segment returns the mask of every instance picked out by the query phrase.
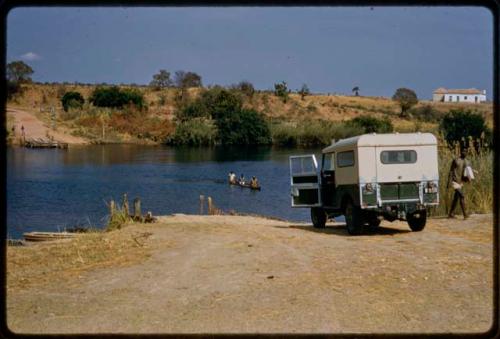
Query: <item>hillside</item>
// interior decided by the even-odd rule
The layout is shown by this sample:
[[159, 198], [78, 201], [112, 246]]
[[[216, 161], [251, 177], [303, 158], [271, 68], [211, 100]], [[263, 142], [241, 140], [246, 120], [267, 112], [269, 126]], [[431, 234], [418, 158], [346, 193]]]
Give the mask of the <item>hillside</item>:
[[[155, 90], [148, 87], [132, 87], [143, 92], [148, 111], [132, 119], [126, 118], [124, 114], [111, 115], [107, 121], [97, 121], [89, 116], [97, 115], [95, 110], [87, 104], [81, 112], [67, 113], [63, 111], [60, 98], [68, 91], [79, 91], [86, 101], [96, 86], [54, 84], [50, 85], [40, 84], [24, 85], [24, 93], [8, 103], [8, 107], [21, 109], [35, 114], [42, 122], [50, 123], [50, 107], [55, 107], [58, 126], [69, 128], [73, 135], [94, 139], [102, 138], [110, 142], [144, 142], [148, 139], [158, 142], [176, 128], [173, 121], [180, 90], [174, 88]], [[436, 122], [399, 118], [399, 105], [389, 98], [381, 97], [347, 96], [326, 94], [308, 95], [302, 100], [299, 94], [291, 93], [286, 103], [269, 91], [258, 91], [251, 98], [245, 97], [244, 106], [262, 112], [270, 121], [299, 122], [305, 120], [323, 120], [335, 122], [346, 121], [358, 116], [370, 115], [381, 118], [388, 117], [397, 131], [436, 130]], [[493, 124], [492, 104], [436, 103], [429, 101], [421, 101], [412, 109], [415, 111], [427, 107], [438, 115], [444, 114], [451, 109], [462, 108], [477, 110], [484, 116], [490, 128]], [[188, 98], [195, 98], [202, 89], [193, 88], [188, 90]], [[133, 88], [126, 86], [119, 86], [123, 88]]]

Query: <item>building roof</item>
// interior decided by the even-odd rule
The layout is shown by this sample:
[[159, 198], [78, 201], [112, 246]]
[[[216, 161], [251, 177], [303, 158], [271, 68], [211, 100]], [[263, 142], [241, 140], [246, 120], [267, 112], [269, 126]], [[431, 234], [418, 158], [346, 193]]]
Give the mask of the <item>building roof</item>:
[[379, 134], [373, 133], [371, 134], [366, 134], [345, 139], [342, 139], [326, 148], [321, 152], [326, 153], [332, 152], [345, 147], [389, 146], [405, 146], [428, 145], [437, 145], [437, 138], [432, 133], [399, 133]]
[[442, 88], [442, 87], [437, 89], [433, 92], [436, 94], [484, 94], [479, 90], [474, 88], [466, 89], [450, 89]]

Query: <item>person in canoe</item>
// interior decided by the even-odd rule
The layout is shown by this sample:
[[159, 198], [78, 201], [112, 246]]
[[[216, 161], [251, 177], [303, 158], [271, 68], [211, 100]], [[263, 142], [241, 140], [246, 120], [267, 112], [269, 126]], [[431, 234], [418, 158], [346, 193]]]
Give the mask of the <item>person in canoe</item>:
[[256, 177], [254, 176], [253, 176], [250, 182], [250, 187], [254, 189], [257, 188], [259, 188], [259, 183]]
[[237, 184], [236, 175], [233, 171], [231, 171], [228, 176], [229, 182], [231, 184]]
[[239, 179], [238, 182], [240, 185], [245, 185], [245, 179], [244, 174], [241, 174]]

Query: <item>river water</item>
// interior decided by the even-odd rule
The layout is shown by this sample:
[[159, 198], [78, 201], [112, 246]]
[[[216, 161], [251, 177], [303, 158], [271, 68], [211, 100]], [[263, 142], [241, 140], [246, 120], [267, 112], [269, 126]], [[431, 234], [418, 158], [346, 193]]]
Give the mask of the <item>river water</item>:
[[[106, 224], [108, 212], [106, 203], [113, 199], [120, 202], [123, 193], [128, 193], [130, 206], [135, 197], [140, 197], [143, 212], [152, 211], [154, 215], [165, 215], [175, 213], [199, 214], [199, 195], [211, 196], [216, 206], [226, 212], [232, 210], [245, 213], [252, 213], [283, 218], [292, 221], [309, 221], [309, 209], [294, 209], [290, 207], [290, 186], [288, 156], [294, 154], [320, 154], [320, 149], [234, 148], [195, 148], [129, 145], [72, 146], [68, 150], [7, 148], [7, 238], [21, 238], [24, 231], [57, 231], [77, 226], [101, 228]], [[227, 173], [232, 170], [239, 176], [242, 172], [248, 180], [254, 174], [263, 186], [261, 192], [227, 185]]]

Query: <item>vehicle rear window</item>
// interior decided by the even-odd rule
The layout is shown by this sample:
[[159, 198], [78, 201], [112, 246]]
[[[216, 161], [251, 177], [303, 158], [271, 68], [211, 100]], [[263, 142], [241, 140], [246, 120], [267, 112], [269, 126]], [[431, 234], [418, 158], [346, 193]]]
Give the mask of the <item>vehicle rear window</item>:
[[301, 157], [291, 158], [291, 169], [292, 175], [302, 175], [315, 174], [316, 172], [316, 165], [314, 160], [312, 156], [305, 156]]
[[416, 151], [412, 150], [396, 150], [392, 151], [382, 151], [380, 157], [382, 164], [402, 164], [415, 163], [417, 160], [417, 155]]
[[348, 151], [344, 152], [341, 152], [337, 154], [337, 166], [340, 167], [346, 167], [353, 166], [355, 161], [354, 160], [354, 151]]

